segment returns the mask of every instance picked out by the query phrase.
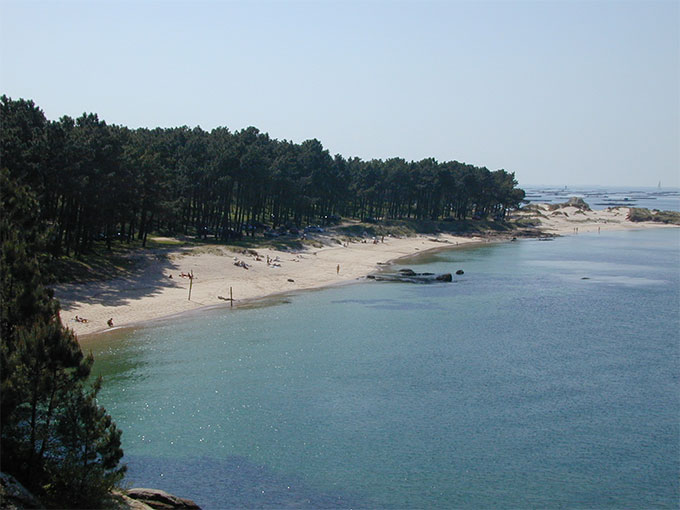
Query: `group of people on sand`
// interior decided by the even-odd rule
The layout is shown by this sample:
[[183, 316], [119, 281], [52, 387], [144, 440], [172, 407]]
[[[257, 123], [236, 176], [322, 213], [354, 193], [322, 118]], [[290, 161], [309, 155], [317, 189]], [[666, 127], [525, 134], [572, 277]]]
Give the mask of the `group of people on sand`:
[[[88, 319], [76, 315], [73, 319], [75, 321], [81, 323], [89, 323]], [[107, 322], [108, 327], [112, 327], [114, 326], [113, 319], [114, 318], [109, 318]]]
[[250, 266], [246, 263], [244, 261], [240, 260], [235, 257], [234, 260], [235, 260], [234, 265], [238, 267], [241, 267], [247, 270]]

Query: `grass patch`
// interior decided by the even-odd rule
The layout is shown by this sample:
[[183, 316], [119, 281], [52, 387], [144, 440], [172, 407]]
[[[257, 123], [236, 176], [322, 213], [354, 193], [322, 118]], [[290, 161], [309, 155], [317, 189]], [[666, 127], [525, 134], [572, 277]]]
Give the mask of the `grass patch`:
[[535, 217], [521, 217], [513, 220], [513, 224], [518, 228], [528, 228], [535, 227], [540, 225], [540, 219]]
[[179, 255], [184, 256], [194, 256], [205, 255], [224, 256], [228, 255], [221, 246], [213, 245], [200, 245], [188, 250], [184, 251]]
[[506, 221], [496, 221], [484, 219], [478, 220], [451, 220], [447, 221], [441, 220], [436, 221], [428, 220], [386, 220], [376, 224], [360, 223], [339, 227], [335, 230], [340, 234], [352, 237], [378, 237], [391, 235], [397, 237], [407, 237], [420, 234], [433, 235], [442, 233], [472, 235], [487, 232], [505, 232], [514, 229], [514, 223]]

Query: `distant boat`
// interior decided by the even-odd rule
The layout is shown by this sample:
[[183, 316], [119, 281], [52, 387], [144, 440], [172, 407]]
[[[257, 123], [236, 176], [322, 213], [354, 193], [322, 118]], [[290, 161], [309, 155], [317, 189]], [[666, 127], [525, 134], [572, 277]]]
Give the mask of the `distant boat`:
[[659, 181], [658, 184], [658, 189], [661, 189], [661, 181]]

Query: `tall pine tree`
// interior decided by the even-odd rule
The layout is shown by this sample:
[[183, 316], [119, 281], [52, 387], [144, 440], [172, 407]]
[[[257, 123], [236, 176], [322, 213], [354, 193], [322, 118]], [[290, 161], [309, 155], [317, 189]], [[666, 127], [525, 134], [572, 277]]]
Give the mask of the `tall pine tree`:
[[44, 250], [46, 235], [40, 221], [37, 202], [28, 189], [9, 177], [9, 171], [1, 170], [0, 177], [0, 389], [1, 400], [0, 431], [2, 470], [13, 475], [42, 499], [49, 507], [92, 508], [103, 504], [110, 490], [124, 476], [125, 466], [119, 465], [123, 455], [120, 439], [121, 434], [103, 408], [97, 404], [96, 396], [102, 383], [98, 379], [91, 388], [87, 382], [92, 364], [92, 356], [84, 356], [72, 332], [60, 323], [58, 302], [44, 285], [40, 267], [40, 255]]

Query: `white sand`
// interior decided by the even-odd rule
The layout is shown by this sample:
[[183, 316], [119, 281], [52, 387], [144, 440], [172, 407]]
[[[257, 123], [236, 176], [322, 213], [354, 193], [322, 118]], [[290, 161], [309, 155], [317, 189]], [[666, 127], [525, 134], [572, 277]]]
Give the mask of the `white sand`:
[[[130, 276], [107, 281], [60, 285], [54, 291], [62, 306], [61, 319], [80, 336], [110, 330], [106, 321], [111, 317], [115, 327], [124, 327], [204, 307], [230, 304], [217, 296], [228, 298], [231, 286], [235, 307], [249, 300], [281, 293], [322, 287], [353, 280], [376, 271], [380, 264], [428, 250], [485, 241], [478, 237], [456, 237], [448, 235], [399, 238], [386, 237], [379, 244], [354, 242], [346, 246], [334, 244], [297, 253], [258, 249], [259, 261], [252, 255], [239, 253], [243, 250], [216, 246], [149, 251], [136, 255], [141, 259]], [[626, 220], [628, 210], [624, 208], [607, 211], [593, 211], [580, 214], [575, 207], [562, 208], [557, 215], [541, 205], [541, 231], [554, 234], [574, 234], [601, 230], [646, 228], [664, 226], [657, 223], [633, 223]], [[181, 272], [188, 273], [192, 271], [194, 275], [191, 297], [188, 301], [190, 280], [179, 276]], [[249, 265], [248, 269], [234, 265], [235, 258]], [[86, 323], [73, 321], [75, 315], [87, 319]], [[266, 264], [267, 255], [274, 263]]]
[[668, 227], [677, 227], [677, 225], [670, 225], [657, 222], [633, 222], [626, 220], [630, 209], [623, 207], [609, 208], [605, 210], [582, 211], [573, 206], [561, 207], [556, 210], [551, 211], [549, 206], [545, 204], [537, 204], [541, 214], [521, 212], [515, 213], [515, 217], [532, 217], [540, 220], [539, 230], [548, 234], [563, 235], [568, 235], [580, 233], [593, 232], [600, 230], [623, 230]]

